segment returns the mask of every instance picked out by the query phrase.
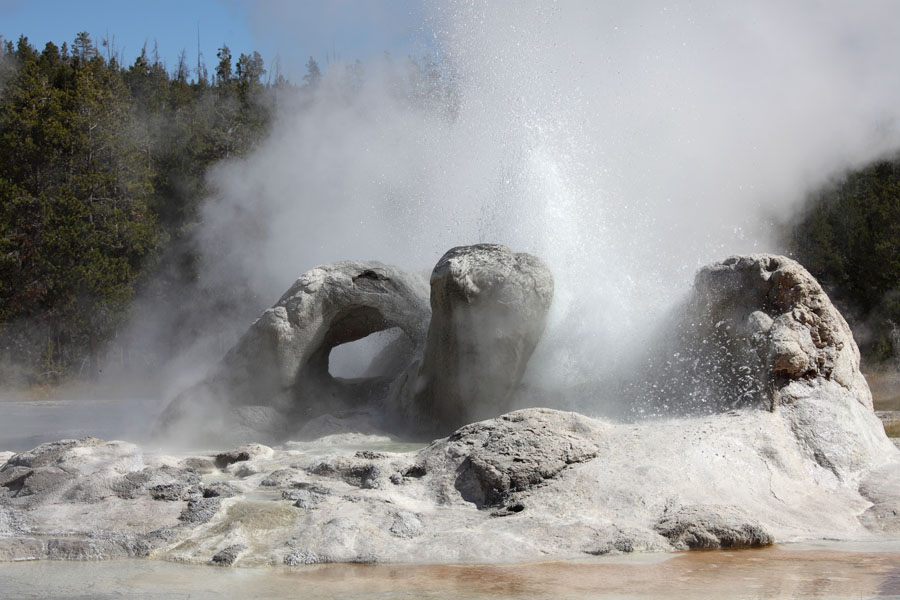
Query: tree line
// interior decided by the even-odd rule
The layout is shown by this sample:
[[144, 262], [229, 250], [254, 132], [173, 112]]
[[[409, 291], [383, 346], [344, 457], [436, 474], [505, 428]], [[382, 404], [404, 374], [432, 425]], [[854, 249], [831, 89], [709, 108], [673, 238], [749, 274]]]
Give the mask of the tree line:
[[810, 195], [802, 212], [786, 230], [787, 243], [793, 255], [817, 278], [847, 318], [866, 361], [873, 367], [891, 357], [900, 357], [900, 348], [894, 347], [900, 339], [900, 219], [900, 156], [877, 161], [862, 168], [845, 173]]
[[[173, 70], [167, 69], [155, 52], [144, 49], [131, 65], [123, 65], [105, 42], [100, 47], [83, 31], [70, 44], [47, 43], [40, 52], [23, 36], [16, 42], [0, 39], [0, 383], [54, 381], [66, 376], [94, 376], [102, 369], [104, 345], [114, 339], [127, 320], [136, 295], [153, 280], [153, 292], [160, 302], [175, 306], [178, 291], [197, 279], [198, 251], [189, 230], [197, 221], [201, 202], [208, 192], [204, 174], [214, 163], [249, 153], [266, 136], [281, 101], [304, 104], [324, 77], [318, 63], [310, 56], [302, 83], [296, 85], [283, 77], [277, 58], [270, 74], [258, 51], [233, 57], [227, 45], [220, 48], [211, 74], [200, 60], [194, 72], [182, 54]], [[406, 89], [411, 95], [419, 94], [435, 68], [434, 63], [410, 61], [419, 83]], [[364, 70], [359, 60], [346, 66], [346, 85], [358, 87]]]
[[[323, 79], [323, 71], [311, 56], [301, 83], [294, 84], [283, 77], [277, 60], [268, 68], [257, 51], [233, 57], [227, 45], [219, 49], [211, 72], [201, 63], [189, 69], [183, 52], [174, 69], [167, 69], [155, 52], [145, 50], [128, 66], [105, 45], [97, 46], [87, 33], [79, 33], [70, 45], [49, 43], [39, 52], [22, 36], [16, 42], [0, 39], [0, 383], [53, 381], [68, 376], [90, 376], [102, 369], [104, 347], [118, 336], [139, 292], [164, 306], [177, 306], [179, 293], [197, 280], [200, 254], [190, 230], [198, 221], [201, 203], [209, 193], [204, 175], [214, 163], [248, 154], [268, 134], [280, 105], [287, 103], [301, 111]], [[805, 210], [783, 229], [788, 250], [821, 281], [851, 323], [867, 360], [876, 361], [900, 354], [897, 344], [900, 321], [900, 156], [847, 173], [809, 196]], [[405, 81], [397, 89], [409, 102], [453, 111], [453, 87], [435, 59], [407, 60]], [[360, 89], [366, 73], [358, 61], [344, 65], [343, 82], [349, 95]], [[188, 323], [171, 320], [184, 338], [192, 335]]]

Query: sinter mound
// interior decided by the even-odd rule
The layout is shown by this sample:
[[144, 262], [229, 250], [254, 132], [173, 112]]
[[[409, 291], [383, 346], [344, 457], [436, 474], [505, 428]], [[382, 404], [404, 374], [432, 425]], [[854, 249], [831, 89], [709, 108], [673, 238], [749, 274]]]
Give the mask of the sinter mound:
[[[847, 326], [818, 284], [797, 262], [770, 254], [735, 257], [704, 269], [697, 275], [694, 296], [658, 351], [665, 356], [680, 336], [683, 374], [665, 392], [637, 398], [635, 415], [654, 414], [664, 404], [676, 417], [615, 424], [567, 412], [534, 408], [502, 414], [541, 331], [553, 284], [539, 261], [492, 245], [451, 250], [435, 270], [432, 282], [430, 320], [422, 284], [390, 267], [369, 263], [340, 263], [309, 273], [257, 323], [201, 388], [207, 409], [225, 411], [247, 431], [273, 431], [271, 422], [244, 418], [241, 409], [257, 405], [261, 414], [296, 417], [311, 435], [316, 425], [354, 423], [364, 428], [365, 405], [392, 412], [400, 423], [421, 417], [432, 428], [478, 411], [497, 410], [491, 419], [469, 424], [415, 452], [387, 452], [385, 436], [335, 433], [312, 444], [288, 443], [278, 450], [255, 444], [210, 456], [178, 457], [146, 454], [131, 444], [90, 439], [60, 441], [12, 456], [0, 469], [0, 556], [4, 559], [142, 556], [226, 565], [301, 564], [328, 562], [494, 562], [642, 551], [759, 546], [794, 539], [900, 537], [900, 453], [884, 434], [859, 369], [859, 353]], [[329, 344], [385, 325], [402, 327], [412, 342], [404, 347], [407, 359], [385, 391], [369, 381], [357, 397], [337, 387], [334, 406], [357, 411], [356, 420], [324, 416], [330, 405], [298, 388]], [[450, 370], [466, 368], [481, 356], [498, 369], [487, 387], [502, 397], [472, 407], [466, 404], [476, 392], [453, 379], [431, 379], [437, 354]], [[236, 389], [268, 390], [249, 399], [233, 392], [217, 397], [226, 369]], [[486, 331], [483, 316], [492, 314], [502, 304], [503, 329]], [[271, 379], [254, 384], [252, 363], [261, 354], [258, 374]], [[666, 369], [648, 374], [665, 384]], [[309, 401], [315, 418], [302, 418]], [[451, 327], [457, 313], [464, 326]]]

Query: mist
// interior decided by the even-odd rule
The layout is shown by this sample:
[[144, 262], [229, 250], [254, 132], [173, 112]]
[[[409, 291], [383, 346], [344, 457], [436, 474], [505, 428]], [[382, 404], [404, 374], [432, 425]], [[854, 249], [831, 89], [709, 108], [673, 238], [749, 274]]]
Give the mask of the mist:
[[[312, 98], [281, 110], [270, 137], [248, 158], [219, 164], [208, 176], [216, 192], [206, 202], [198, 235], [204, 253], [203, 288], [253, 290], [258, 303], [248, 315], [274, 302], [299, 274], [319, 264], [347, 259], [373, 259], [425, 272], [452, 246], [491, 241], [540, 256], [555, 273], [556, 293], [545, 337], [531, 361], [526, 381], [545, 389], [560, 389], [600, 380], [629, 365], [636, 351], [651, 343], [661, 322], [688, 290], [698, 267], [736, 253], [781, 250], [774, 226], [799, 210], [808, 192], [839, 171], [863, 164], [897, 148], [900, 75], [889, 60], [900, 50], [900, 33], [889, 2], [723, 5], [711, 2], [669, 6], [630, 3], [490, 4], [459, 2], [428, 4], [423, 47], [438, 61], [443, 84], [453, 92], [415, 104], [396, 92], [406, 69], [402, 59], [369, 60], [358, 92], [346, 95], [344, 63], [332, 63]], [[274, 17], [261, 9], [256, 24]]]
[[[266, 96], [253, 138], [267, 131], [259, 145], [216, 145], [250, 121], [216, 120], [209, 152], [228, 157], [206, 170], [201, 153], [172, 154], [174, 164], [197, 167], [161, 205], [184, 217], [160, 229], [156, 270], [129, 289], [130, 324], [111, 333], [105, 362], [97, 356], [93, 329], [82, 365], [106, 368], [100, 381], [63, 380], [41, 401], [0, 389], [3, 483], [0, 560], [143, 558], [231, 567], [260, 567], [294, 579], [327, 563], [388, 563], [398, 573], [418, 563], [478, 563], [612, 557], [631, 553], [768, 547], [786, 540], [888, 540], [900, 527], [893, 502], [900, 456], [880, 419], [849, 328], [808, 272], [783, 257], [742, 257], [699, 271], [733, 254], [786, 252], [784, 231], [822, 184], [900, 149], [900, 31], [895, 3], [775, 3], [495, 2], [425, 1], [413, 58], [384, 53], [344, 60], [336, 49], [303, 84], [264, 84], [255, 52], [252, 78], [227, 82], [231, 66], [223, 58], [205, 108], [251, 112], [250, 89]], [[253, 26], [285, 43], [311, 25], [291, 29], [292, 2], [224, 4], [252, 11]], [[364, 2], [350, 22], [394, 29], [389, 6]], [[204, 137], [159, 136], [161, 148], [205, 148]], [[325, 33], [346, 17], [325, 10]], [[149, 114], [158, 119], [181, 114], [167, 107]], [[429, 312], [427, 278], [437, 262]], [[317, 271], [302, 274], [322, 264], [357, 260]], [[13, 333], [36, 336], [23, 321]]]

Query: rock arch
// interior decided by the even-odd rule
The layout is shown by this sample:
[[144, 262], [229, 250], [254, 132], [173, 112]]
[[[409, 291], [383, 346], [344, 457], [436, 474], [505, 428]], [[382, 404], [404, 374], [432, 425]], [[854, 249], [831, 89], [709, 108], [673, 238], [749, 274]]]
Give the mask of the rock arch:
[[298, 423], [327, 412], [334, 413], [359, 407], [374, 396], [386, 393], [391, 378], [379, 377], [350, 381], [337, 380], [328, 372], [328, 357], [333, 348], [395, 326], [404, 332], [411, 343], [406, 345], [407, 361], [423, 348], [430, 315], [427, 284], [423, 278], [374, 261], [345, 261], [318, 267], [302, 275], [272, 308], [265, 311], [204, 381], [181, 393], [166, 409], [157, 424], [156, 433], [175, 438], [188, 434], [194, 439], [278, 439]]
[[[357, 411], [378, 402], [383, 409], [379, 421], [418, 434], [446, 433], [470, 421], [496, 416], [510, 409], [512, 398], [542, 332], [553, 295], [553, 275], [538, 258], [493, 243], [452, 248], [436, 264], [428, 284], [423, 278], [380, 263], [353, 261], [324, 265], [303, 274], [272, 308], [266, 310], [206, 380], [180, 394], [161, 415], [156, 431], [165, 437], [239, 441], [280, 440], [317, 416]], [[396, 326], [407, 338], [386, 349], [394, 370], [387, 375], [348, 380], [331, 376], [328, 358], [335, 347]]]

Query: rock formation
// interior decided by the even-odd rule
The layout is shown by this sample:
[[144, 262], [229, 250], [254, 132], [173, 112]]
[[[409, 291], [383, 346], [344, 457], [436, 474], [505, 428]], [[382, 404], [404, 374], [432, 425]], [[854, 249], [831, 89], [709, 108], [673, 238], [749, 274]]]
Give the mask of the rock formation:
[[445, 434], [467, 423], [501, 414], [509, 410], [514, 391], [542, 334], [553, 294], [553, 278], [548, 268], [533, 255], [512, 252], [504, 246], [491, 244], [452, 248], [439, 260], [431, 275], [431, 306], [432, 312], [423, 359], [401, 384], [400, 402], [416, 421], [434, 433]]
[[[391, 426], [391, 416], [408, 430], [446, 433], [467, 422], [507, 412], [512, 394], [541, 335], [553, 292], [552, 275], [539, 259], [526, 254], [514, 254], [504, 246], [484, 244], [448, 250], [431, 275], [431, 312], [428, 307], [424, 280], [380, 263], [345, 262], [322, 266], [301, 276], [272, 309], [266, 310], [210, 376], [175, 399], [161, 417], [157, 429], [162, 437], [190, 439], [196, 444], [203, 440], [279, 441], [299, 430], [303, 424], [324, 414], [336, 415], [386, 402], [391, 412], [384, 425]], [[329, 356], [333, 348], [395, 326], [405, 333], [404, 343], [389, 347], [379, 359], [392, 365], [390, 375], [356, 380], [337, 379], [328, 372]]]
[[[279, 450], [255, 444], [207, 456], [178, 457], [146, 455], [131, 444], [90, 439], [61, 441], [11, 456], [0, 468], [0, 559], [146, 556], [219, 565], [309, 564], [325, 562], [475, 562], [520, 561], [644, 551], [750, 547], [797, 539], [896, 539], [900, 534], [900, 452], [884, 434], [858, 367], [859, 354], [845, 323], [817, 284], [798, 264], [783, 257], [755, 255], [732, 258], [702, 270], [678, 327], [688, 378], [672, 383], [668, 402], [676, 416], [616, 423], [535, 407], [470, 424], [417, 450], [396, 453], [385, 436], [332, 434], [315, 443], [287, 444]], [[692, 396], [687, 383], [705, 374], [719, 379]], [[636, 406], [659, 408], [663, 397], [635, 398]], [[498, 338], [476, 338], [488, 348]], [[672, 358], [668, 341], [659, 351]]]
[[131, 445], [93, 440], [67, 441], [26, 454], [56, 456], [51, 467], [36, 465], [19, 454], [0, 471], [0, 560], [113, 558], [138, 556], [221, 565], [297, 565], [330, 562], [476, 562], [519, 561], [634, 552], [750, 547], [797, 539], [878, 539], [900, 535], [897, 491], [900, 487], [900, 453], [886, 440], [866, 466], [841, 478], [810, 456], [787, 415], [747, 407], [741, 411], [632, 425], [610, 424], [573, 413], [531, 408], [467, 426], [415, 452], [397, 453], [376, 449], [381, 440], [346, 440], [352, 447], [308, 452], [247, 447], [222, 454], [233, 461], [202, 476], [193, 466], [212, 463], [213, 457], [140, 456]]
[[760, 254], [734, 257], [702, 268], [695, 279], [694, 292], [658, 356], [650, 360], [647, 392], [635, 403], [635, 412], [656, 415], [716, 413], [736, 408], [751, 407], [776, 412], [788, 419], [805, 452], [841, 478], [859, 470], [861, 466], [878, 457], [883, 446], [882, 427], [872, 409], [871, 393], [859, 369], [860, 354], [848, 325], [817, 282], [799, 263], [783, 256]]
[[814, 278], [797, 262], [782, 256], [760, 254], [736, 257], [703, 268], [696, 277], [693, 296], [682, 306], [662, 352], [653, 358], [652, 382], [665, 389], [660, 395], [666, 411], [707, 412], [743, 406], [771, 407], [789, 401], [798, 392], [793, 383], [832, 382], [867, 406], [871, 406], [871, 396], [859, 370], [859, 352], [848, 326]]
[[738, 349], [731, 359], [733, 370], [740, 367], [742, 359], [752, 352], [760, 368], [756, 374], [773, 407], [791, 402], [805, 395], [796, 385], [815, 381], [832, 382], [869, 409], [872, 405], [871, 396], [859, 369], [859, 351], [848, 326], [815, 279], [798, 263], [785, 257], [770, 255], [752, 255], [730, 258], [722, 263], [709, 266], [699, 272], [695, 286], [698, 321], [707, 325], [697, 329], [705, 337], [721, 336], [727, 345]]
[[205, 440], [278, 440], [306, 421], [322, 414], [335, 414], [365, 406], [370, 399], [386, 395], [390, 380], [382, 377], [348, 381], [332, 377], [329, 372], [329, 356], [334, 347], [395, 327], [402, 330], [410, 343], [400, 344], [395, 361], [400, 371], [422, 350], [429, 319], [426, 282], [421, 278], [380, 263], [351, 261], [321, 266], [302, 275], [273, 307], [265, 311], [224, 358], [216, 370], [203, 381], [179, 395], [164, 412], [157, 426], [160, 437], [191, 439], [195, 444]]

